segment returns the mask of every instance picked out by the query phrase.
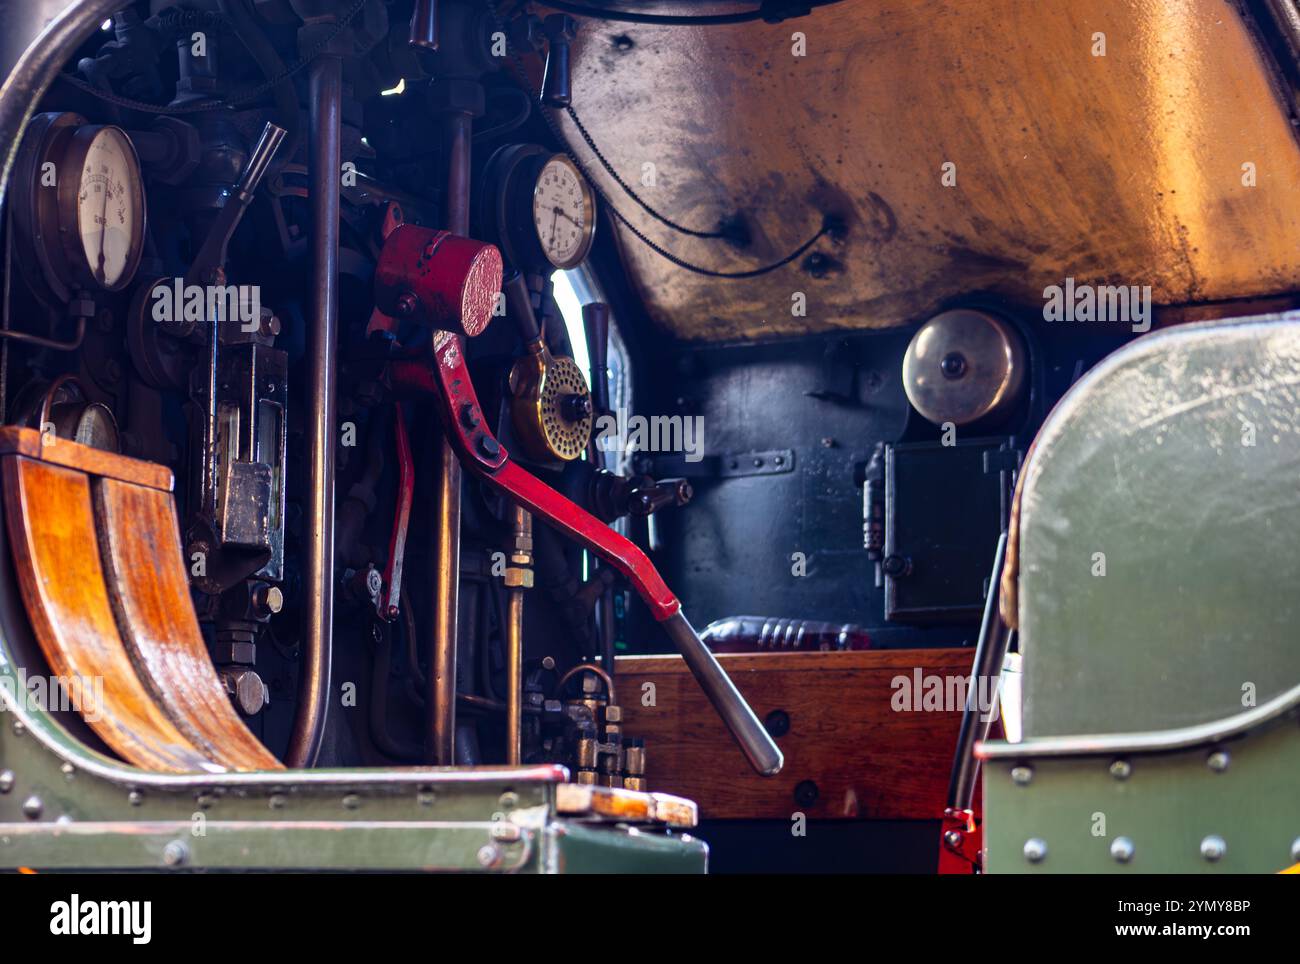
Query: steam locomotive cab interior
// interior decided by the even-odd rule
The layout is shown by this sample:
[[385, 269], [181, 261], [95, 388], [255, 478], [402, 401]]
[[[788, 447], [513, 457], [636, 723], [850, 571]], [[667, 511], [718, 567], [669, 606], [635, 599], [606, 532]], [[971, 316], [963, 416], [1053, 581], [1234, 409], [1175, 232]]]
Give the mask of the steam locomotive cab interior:
[[[88, 852], [33, 835], [34, 860], [65, 864], [295, 867], [317, 845], [329, 865], [429, 868], [972, 872], [984, 866], [975, 742], [1020, 740], [1019, 650], [1006, 573], [1037, 579], [1053, 557], [1018, 554], [1019, 493], [1036, 436], [1103, 360], [1188, 327], [1297, 308], [1300, 159], [1295, 132], [1296, 36], [1268, 3], [829, 2], [548, 4], [507, 0], [82, 0], [0, 3], [6, 40], [0, 376], [3, 670], [14, 703], [39, 680], [83, 681], [91, 709], [53, 698], [6, 723], [4, 817], [32, 834], [61, 819], [119, 826]], [[241, 859], [214, 842], [127, 836], [132, 819], [185, 820], [193, 808], [283, 822], [283, 842]], [[382, 846], [319, 845], [305, 821], [393, 821]], [[95, 792], [52, 789], [69, 772], [87, 773]], [[435, 856], [408, 821], [439, 820]], [[1038, 690], [1074, 672], [1070, 656]]]

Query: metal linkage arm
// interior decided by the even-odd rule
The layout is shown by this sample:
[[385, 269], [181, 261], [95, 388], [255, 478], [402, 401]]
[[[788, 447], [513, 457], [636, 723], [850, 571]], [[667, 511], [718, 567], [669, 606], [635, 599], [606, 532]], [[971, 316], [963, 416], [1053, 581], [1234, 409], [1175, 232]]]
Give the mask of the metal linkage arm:
[[687, 665], [754, 769], [767, 776], [780, 772], [784, 756], [718, 662], [681, 612], [681, 604], [641, 549], [509, 459], [508, 454], [490, 431], [475, 393], [457, 340], [441, 330], [434, 334], [434, 359], [392, 361], [389, 372], [395, 389], [435, 395], [449, 439], [465, 466], [517, 505], [524, 508], [602, 558], [626, 576], [685, 659]]

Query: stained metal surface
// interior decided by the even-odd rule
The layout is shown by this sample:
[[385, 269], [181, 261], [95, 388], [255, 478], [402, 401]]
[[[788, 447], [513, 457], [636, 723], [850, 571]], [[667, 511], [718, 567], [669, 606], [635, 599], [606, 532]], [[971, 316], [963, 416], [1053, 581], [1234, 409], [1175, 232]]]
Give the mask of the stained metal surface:
[[[1269, 294], [1300, 289], [1300, 151], [1269, 67], [1235, 4], [1224, 0], [1088, 0], [1026, 3], [1021, 0], [852, 0], [778, 26], [666, 28], [585, 23], [574, 49], [574, 105], [615, 168], [655, 206], [677, 221], [704, 230], [741, 211], [755, 240], [741, 253], [724, 242], [684, 238], [653, 222], [592, 163], [595, 178], [636, 225], [680, 255], [713, 269], [747, 269], [780, 257], [814, 234], [825, 210], [845, 217], [849, 232], [842, 246], [823, 241], [820, 279], [793, 266], [745, 283], [703, 278], [675, 268], [618, 228], [630, 273], [653, 318], [682, 338], [716, 340], [895, 325], [924, 316], [952, 297], [984, 288], [1041, 308], [1044, 287], [1071, 278], [1151, 286], [1155, 304], [1182, 304]], [[568, 119], [560, 119], [579, 158], [592, 160]], [[794, 291], [807, 294], [806, 317], [791, 313]], [[792, 55], [795, 31], [806, 36], [806, 57]], [[955, 186], [941, 183], [946, 163], [954, 164]], [[1256, 187], [1243, 184], [1246, 163], [1254, 165]], [[1105, 34], [1105, 56], [1093, 56], [1097, 33]]]
[[1293, 590], [1300, 578], [1293, 537], [1300, 520], [1295, 470], [1300, 452], [1300, 312], [1235, 322], [1194, 324], [1145, 337], [1107, 358], [1074, 387], [1044, 424], [1025, 469], [1019, 512], [1018, 616], [1024, 667], [1024, 731], [1026, 739], [1175, 729], [1234, 716], [1300, 683], [1300, 651], [1293, 643], [1300, 608]]

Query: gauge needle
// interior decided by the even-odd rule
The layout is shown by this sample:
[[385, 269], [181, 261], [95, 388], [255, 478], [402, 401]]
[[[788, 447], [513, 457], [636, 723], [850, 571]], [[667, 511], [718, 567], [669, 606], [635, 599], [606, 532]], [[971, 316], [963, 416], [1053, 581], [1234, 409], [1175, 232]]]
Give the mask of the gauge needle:
[[105, 249], [107, 218], [107, 209], [110, 192], [107, 182], [104, 186], [104, 198], [100, 223], [100, 231], [101, 235], [99, 256], [96, 271], [97, 280], [102, 284], [106, 283], [104, 268], [106, 261]]
[[552, 246], [555, 242], [555, 237], [558, 224], [558, 216], [561, 212], [560, 208], [556, 207], [553, 210], [553, 221], [550, 242]]

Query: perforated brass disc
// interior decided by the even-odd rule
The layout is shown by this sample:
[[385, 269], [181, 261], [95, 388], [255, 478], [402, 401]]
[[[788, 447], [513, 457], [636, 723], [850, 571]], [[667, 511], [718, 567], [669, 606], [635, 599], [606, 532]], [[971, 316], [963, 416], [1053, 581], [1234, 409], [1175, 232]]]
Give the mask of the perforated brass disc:
[[577, 459], [587, 446], [592, 428], [592, 417], [588, 415], [577, 421], [567, 420], [560, 408], [566, 396], [588, 396], [588, 387], [580, 368], [572, 359], [562, 356], [552, 359], [547, 368], [541, 392], [540, 411], [546, 443], [556, 457], [566, 460]]

